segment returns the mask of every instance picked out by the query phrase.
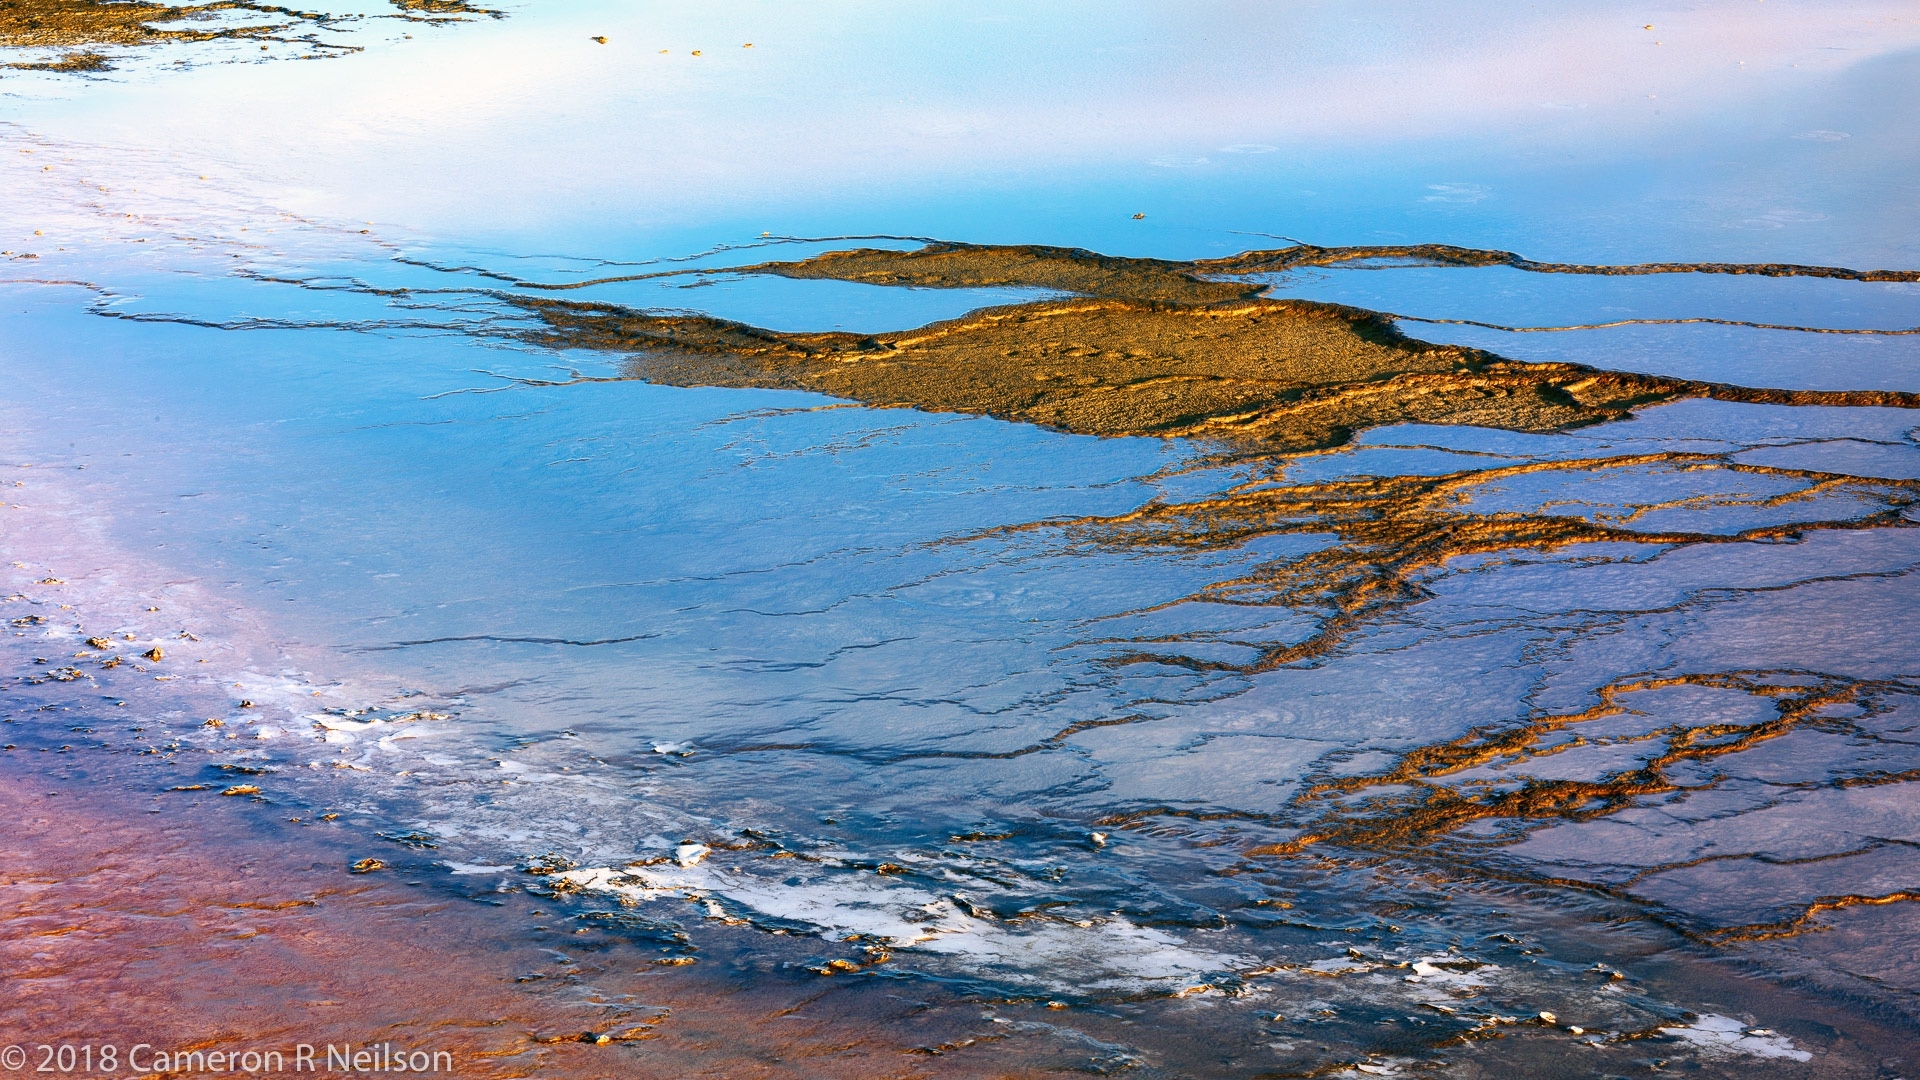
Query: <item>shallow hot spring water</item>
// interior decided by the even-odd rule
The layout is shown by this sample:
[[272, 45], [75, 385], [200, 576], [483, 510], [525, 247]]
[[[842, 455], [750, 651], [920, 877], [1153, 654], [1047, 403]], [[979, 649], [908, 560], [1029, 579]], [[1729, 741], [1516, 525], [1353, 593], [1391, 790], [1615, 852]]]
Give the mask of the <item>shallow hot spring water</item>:
[[[1422, 239], [1333, 247], [1205, 229], [1129, 258], [1033, 217], [995, 244], [906, 236], [758, 236], [727, 225], [644, 245], [466, 243], [268, 206], [256, 186], [197, 187], [198, 165], [58, 135], [61, 119], [5, 126], [8, 248], [0, 292], [0, 520], [4, 525], [0, 796], [7, 818], [4, 1041], [239, 1051], [333, 1042], [445, 1051], [485, 1075], [1262, 1076], [1896, 1076], [1915, 1069], [1920, 811], [1920, 274], [1898, 265], [1545, 258]], [[409, 32], [493, 33], [533, 14], [404, 4]], [[314, 50], [360, 23], [302, 28]]]

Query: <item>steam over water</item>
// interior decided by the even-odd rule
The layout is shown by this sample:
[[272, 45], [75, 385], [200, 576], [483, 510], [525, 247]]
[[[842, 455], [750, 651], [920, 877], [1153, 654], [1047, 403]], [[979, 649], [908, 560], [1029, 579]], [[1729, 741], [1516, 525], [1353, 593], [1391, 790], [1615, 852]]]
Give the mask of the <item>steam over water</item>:
[[[1012, 30], [889, 15], [893, 49], [830, 81], [841, 50], [782, 12], [654, 13], [405, 5], [410, 21], [322, 21], [331, 60], [237, 63], [236, 38], [118, 45], [114, 72], [18, 71], [0, 81], [0, 489], [7, 553], [0, 773], [100, 777], [134, 809], [258, 808], [257, 855], [324, 838], [352, 869], [498, 908], [486, 932], [550, 950], [529, 995], [586, 951], [611, 948], [658, 986], [819, 980], [871, 1019], [884, 1067], [1154, 1075], [1895, 1075], [1920, 1067], [1920, 855], [1920, 284], [1911, 224], [1913, 135], [1889, 113], [1916, 79], [1913, 36], [1875, 10], [1689, 13], [1649, 60], [1638, 13], [1615, 12], [1589, 63], [1646, 82], [1628, 95], [1570, 74], [1393, 114], [1347, 82], [1368, 51], [1329, 15], [1299, 15], [1325, 55], [1291, 75], [1179, 27], [1086, 30], [1011, 11]], [[1514, 23], [1449, 53], [1485, 65], [1596, 32], [1580, 19]], [[1074, 129], [1130, 71], [1194, 107], [1191, 134], [1168, 137], [1150, 94], [1111, 102], [1130, 121]], [[1210, 64], [1323, 109], [1294, 117], [1203, 93]], [[864, 97], [932, 57], [944, 64], [878, 133]], [[1185, 328], [1260, 319], [1272, 370]], [[812, 142], [762, 129], [800, 100], [818, 105]], [[1377, 144], [1325, 120], [1338, 107], [1382, 110]], [[1872, 52], [1803, 74], [1812, 38]], [[448, 81], [483, 61], [512, 76], [512, 90]], [[979, 245], [917, 278], [928, 241]], [[995, 78], [1067, 95], [1009, 103]], [[871, 248], [858, 274], [806, 259]], [[1723, 27], [1742, 27], [1751, 58], [1720, 56]], [[1216, 261], [1252, 249], [1294, 254], [1236, 268]], [[366, 87], [418, 91], [389, 112]], [[923, 1040], [912, 1014], [959, 1017]], [[608, 1050], [655, 1067], [640, 1039]]]

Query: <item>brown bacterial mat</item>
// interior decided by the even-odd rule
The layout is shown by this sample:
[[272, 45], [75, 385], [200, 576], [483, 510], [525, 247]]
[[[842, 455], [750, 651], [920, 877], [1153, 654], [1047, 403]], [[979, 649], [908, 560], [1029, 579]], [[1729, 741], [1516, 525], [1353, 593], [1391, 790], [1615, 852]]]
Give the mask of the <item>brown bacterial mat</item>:
[[[630, 376], [668, 385], [780, 388], [818, 392], [867, 404], [982, 415], [1075, 433], [1212, 439], [1254, 454], [1294, 453], [1343, 445], [1359, 430], [1405, 423], [1475, 425], [1530, 432], [1560, 431], [1622, 418], [1636, 407], [1687, 398], [1788, 405], [1920, 406], [1920, 395], [1889, 391], [1799, 391], [1757, 388], [1600, 370], [1574, 364], [1513, 362], [1480, 350], [1424, 342], [1400, 334], [1389, 315], [1338, 305], [1262, 298], [1257, 283], [1210, 280], [1209, 273], [1269, 271], [1284, 260], [1280, 253], [1254, 253], [1206, 264], [1118, 258], [1067, 249], [933, 244], [913, 251], [853, 250], [787, 263], [759, 263], [727, 272], [923, 288], [1028, 287], [1077, 295], [992, 308], [915, 329], [877, 334], [777, 332], [702, 315], [650, 313], [610, 304], [520, 296], [514, 300], [544, 324], [532, 337], [546, 346], [629, 353]], [[1428, 249], [1344, 249], [1346, 260]], [[1751, 272], [1853, 274], [1825, 268], [1784, 267]], [[1294, 257], [1333, 261], [1325, 248]], [[1628, 272], [1634, 268], [1574, 268], [1594, 272]]]
[[[1670, 545], [1788, 539], [1811, 530], [1907, 527], [1906, 511], [1920, 502], [1920, 483], [1748, 465], [1714, 454], [1668, 453], [1538, 462], [1452, 474], [1286, 483], [1283, 471], [1300, 455], [1340, 447], [1363, 429], [1412, 423], [1555, 432], [1626, 418], [1634, 408], [1692, 397], [1756, 404], [1915, 408], [1920, 395], [1893, 391], [1812, 391], [1756, 388], [1505, 359], [1483, 351], [1409, 339], [1383, 314], [1344, 306], [1260, 297], [1257, 284], [1209, 279], [1205, 274], [1388, 257], [1600, 273], [1655, 272], [1643, 267], [1558, 267], [1503, 253], [1441, 247], [1292, 249], [1186, 264], [1044, 247], [990, 247], [937, 243], [909, 251], [862, 249], [712, 271], [917, 287], [1034, 287], [1080, 294], [986, 309], [916, 329], [878, 334], [778, 332], [697, 314], [659, 314], [603, 303], [511, 295], [542, 324], [529, 336], [545, 346], [625, 353], [626, 377], [671, 385], [781, 388], [816, 392], [871, 405], [990, 416], [1079, 434], [1193, 438], [1217, 447], [1217, 458], [1251, 466], [1255, 479], [1218, 495], [1109, 517], [1049, 521], [995, 532], [1045, 528], [1109, 549], [1227, 550], [1273, 535], [1331, 535], [1339, 542], [1311, 555], [1272, 561], [1178, 601], [1288, 606], [1320, 613], [1323, 628], [1305, 641], [1261, 646], [1257, 659], [1242, 664], [1147, 653], [1119, 657], [1246, 674], [1319, 658], [1353, 630], [1426, 595], [1419, 578], [1461, 557], [1605, 542]], [[1632, 468], [1742, 474], [1786, 487], [1774, 495], [1647, 501], [1608, 521], [1545, 511], [1475, 512], [1473, 494], [1533, 472], [1578, 479]], [[1772, 512], [1780, 521], [1742, 529], [1649, 529], [1636, 519], [1682, 506]], [[1658, 270], [1907, 280], [1913, 273], [1770, 265], [1661, 264]], [[1835, 517], [1794, 512], [1838, 501], [1847, 512]]]
[[[298, 41], [334, 52], [354, 51], [354, 47], [315, 40], [312, 30], [337, 28], [356, 18], [247, 0], [211, 0], [205, 3], [175, 5], [151, 0], [0, 0], [0, 48], [63, 48], [79, 50], [52, 61], [6, 63], [0, 67], [78, 73], [107, 70], [110, 58], [86, 47], [110, 46], [149, 46], [172, 43], [202, 43], [226, 40]], [[480, 16], [500, 17], [502, 13], [461, 0], [389, 0], [395, 11], [385, 17], [414, 22], [444, 23]]]
[[[1268, 560], [1147, 612], [1194, 602], [1291, 608], [1315, 614], [1318, 628], [1299, 641], [1229, 643], [1254, 650], [1248, 661], [1182, 655], [1206, 634], [1110, 640], [1109, 665], [1158, 664], [1239, 676], [1322, 660], [1353, 635], [1429, 595], [1424, 581], [1458, 559], [1552, 552], [1578, 544], [1648, 547], [1790, 541], [1812, 531], [1912, 528], [1920, 483], [1743, 464], [1726, 455], [1676, 452], [1538, 461], [1437, 476], [1387, 476], [1289, 483], [1289, 464], [1343, 445], [1364, 429], [1419, 422], [1549, 433], [1622, 419], [1639, 407], [1694, 397], [1753, 404], [1916, 408], [1920, 395], [1891, 391], [1811, 391], [1748, 387], [1502, 358], [1476, 349], [1422, 342], [1400, 333], [1390, 315], [1324, 303], [1264, 298], [1246, 275], [1353, 262], [1510, 267], [1535, 272], [1597, 274], [1706, 273], [1912, 282], [1920, 273], [1787, 265], [1673, 264], [1590, 266], [1533, 262], [1511, 253], [1433, 246], [1286, 249], [1193, 263], [1110, 257], [1073, 249], [929, 244], [916, 250], [853, 250], [711, 271], [923, 288], [1024, 287], [1069, 294], [983, 310], [915, 329], [875, 334], [778, 332], [696, 314], [654, 313], [609, 304], [510, 294], [540, 325], [530, 336], [545, 346], [626, 353], [626, 376], [669, 385], [805, 389], [869, 405], [980, 415], [1086, 435], [1196, 438], [1215, 448], [1201, 463], [1247, 466], [1250, 479], [1214, 495], [1176, 503], [1152, 502], [1128, 514], [1035, 522], [978, 535], [1050, 530], [1072, 543], [1106, 551], [1225, 552], [1275, 535], [1331, 539], [1315, 551]], [[1899, 689], [1833, 678], [1802, 686], [1741, 672], [1679, 676], [1677, 682], [1739, 688], [1775, 702], [1775, 716], [1747, 727], [1712, 724], [1663, 732], [1665, 749], [1635, 769], [1585, 780], [1539, 780], [1488, 790], [1448, 787], [1439, 778], [1491, 759], [1525, 760], [1548, 734], [1617, 709], [1616, 696], [1655, 684], [1635, 678], [1601, 690], [1602, 703], [1585, 713], [1545, 717], [1409, 751], [1387, 772], [1328, 781], [1302, 794], [1296, 808], [1317, 820], [1294, 841], [1249, 852], [1266, 858], [1333, 849], [1405, 853], [1453, 844], [1456, 829], [1487, 818], [1507, 825], [1494, 847], [1545, 821], [1592, 819], [1679, 790], [1669, 771], [1738, 752], [1825, 719], [1821, 708]], [[1601, 514], [1475, 509], [1479, 496], [1528, 477], [1572, 482], [1620, 477], [1634, 470], [1697, 473], [1705, 487], [1679, 498], [1647, 496]], [[1798, 933], [1822, 910], [1914, 899], [1908, 894], [1824, 897], [1780, 924], [1695, 928], [1697, 940], [1728, 941]], [[1660, 512], [1746, 515], [1746, 527], [1676, 529], [1652, 524]], [[1904, 783], [1904, 775], [1859, 777], [1857, 783]]]

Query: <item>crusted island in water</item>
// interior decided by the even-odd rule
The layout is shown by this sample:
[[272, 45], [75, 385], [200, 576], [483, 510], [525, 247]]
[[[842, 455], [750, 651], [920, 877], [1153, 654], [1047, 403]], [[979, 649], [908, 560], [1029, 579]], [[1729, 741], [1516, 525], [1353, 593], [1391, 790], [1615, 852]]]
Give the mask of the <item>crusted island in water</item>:
[[[1293, 248], [1191, 262], [1117, 258], [1075, 249], [931, 243], [913, 250], [840, 250], [800, 260], [549, 285], [517, 280], [503, 296], [538, 320], [524, 338], [545, 347], [623, 353], [624, 377], [671, 385], [801, 389], [875, 406], [982, 415], [1080, 434], [1197, 439], [1203, 464], [1243, 467], [1247, 479], [1220, 493], [1109, 516], [1049, 519], [980, 534], [1046, 530], [1101, 550], [1228, 551], [1273, 536], [1331, 537], [1322, 547], [1264, 561], [1160, 608], [1198, 601], [1312, 612], [1317, 628], [1289, 641], [1233, 641], [1254, 655], [1230, 661], [1190, 647], [1220, 640], [1205, 633], [1122, 639], [1104, 662], [1246, 676], [1324, 659], [1353, 634], [1429, 597], [1424, 580], [1456, 560], [1611, 544], [1642, 550], [1796, 540], [1815, 532], [1912, 528], [1920, 481], [1746, 463], [1727, 453], [1676, 451], [1553, 458], [1446, 473], [1290, 481], [1289, 467], [1348, 444], [1359, 431], [1402, 424], [1465, 425], [1532, 433], [1560, 432], [1625, 419], [1636, 409], [1691, 398], [1759, 405], [1916, 409], [1920, 394], [1886, 390], [1819, 391], [1755, 387], [1504, 358], [1482, 350], [1420, 341], [1399, 331], [1395, 315], [1332, 304], [1265, 297], [1260, 275], [1346, 262], [1510, 267], [1533, 272], [1613, 275], [1694, 273], [1910, 282], [1920, 273], [1774, 264], [1572, 265], [1534, 262], [1509, 253], [1443, 247]], [[1255, 860], [1343, 850], [1359, 858], [1424, 852], [1475, 861], [1544, 825], [1592, 821], [1683, 790], [1704, 791], [1699, 769], [1795, 732], [1849, 728], [1836, 707], [1878, 716], [1913, 694], [1910, 685], [1800, 671], [1745, 669], [1627, 677], [1597, 690], [1601, 703], [1572, 714], [1551, 713], [1409, 750], [1383, 771], [1319, 778], [1294, 799], [1298, 837], [1246, 851]], [[1022, 287], [1056, 294], [895, 333], [780, 332], [707, 316], [534, 295], [681, 273], [764, 275], [917, 288]], [[1600, 481], [1648, 491], [1611, 515], [1477, 506], [1505, 484], [1522, 479]], [[1665, 921], [1700, 941], [1720, 942], [1798, 934], [1827, 909], [1910, 899], [1905, 894], [1827, 894], [1759, 923]], [[1760, 704], [1745, 722], [1675, 719], [1622, 733], [1608, 728], [1671, 688], [1707, 688]], [[1594, 746], [1637, 747], [1643, 761], [1578, 777], [1528, 775], [1544, 760]], [[1920, 771], [1882, 769], [1863, 757], [1828, 780], [1854, 787], [1907, 783]], [[1650, 477], [1688, 474], [1691, 488], [1675, 498]], [[1566, 885], [1566, 878], [1506, 868], [1506, 876]], [[1117, 814], [1106, 825], [1138, 823], [1151, 812]], [[1457, 834], [1479, 822], [1493, 827], [1469, 840]]]
[[[1073, 249], [935, 244], [908, 251], [868, 249], [828, 253], [799, 262], [749, 264], [725, 272], [921, 288], [1025, 287], [1074, 295], [982, 310], [897, 334], [782, 333], [700, 315], [648, 313], [611, 304], [524, 297], [517, 301], [546, 325], [531, 340], [554, 347], [629, 352], [632, 377], [669, 385], [780, 388], [824, 393], [870, 405], [977, 414], [1091, 435], [1134, 435], [1222, 440], [1249, 453], [1282, 454], [1338, 447], [1362, 429], [1407, 423], [1474, 425], [1532, 432], [1558, 431], [1622, 418], [1636, 407], [1692, 397], [1767, 404], [1916, 406], [1920, 395], [1888, 391], [1785, 391], [1622, 373], [1569, 364], [1514, 362], [1480, 350], [1422, 342], [1399, 333], [1390, 315], [1335, 304], [1263, 298], [1264, 285], [1233, 279], [1306, 265], [1386, 257], [1465, 258], [1451, 249], [1400, 248], [1251, 252], [1228, 259], [1187, 263], [1110, 257]], [[1804, 267], [1724, 267], [1705, 263], [1707, 271], [1841, 276], [1853, 272]], [[1618, 273], [1642, 268], [1569, 267], [1573, 272]], [[1878, 271], [1868, 280], [1907, 280]]]
[[[1194, 262], [1120, 258], [1075, 249], [935, 243], [911, 250], [849, 249], [797, 261], [600, 279], [561, 286], [515, 285], [551, 291], [677, 274], [753, 274], [919, 288], [1022, 287], [1071, 295], [985, 309], [911, 330], [880, 334], [778, 332], [698, 314], [663, 313], [513, 292], [508, 299], [539, 319], [525, 338], [544, 347], [623, 352], [626, 377], [662, 384], [806, 390], [876, 406], [983, 415], [1080, 434], [1194, 439], [1216, 448], [1209, 460], [1248, 465], [1253, 479], [1212, 497], [1177, 503], [1154, 502], [1125, 515], [1037, 523], [1109, 545], [1218, 551], [1281, 534], [1333, 534], [1341, 542], [1306, 556], [1277, 560], [1211, 586], [1199, 597], [1213, 602], [1288, 606], [1322, 612], [1321, 630], [1305, 640], [1268, 646], [1249, 664], [1140, 653], [1121, 658], [1252, 673], [1318, 656], [1353, 628], [1422, 596], [1417, 577], [1460, 556], [1613, 541], [1665, 545], [1781, 539], [1818, 529], [1904, 527], [1920, 483], [1737, 462], [1725, 454], [1674, 452], [1541, 461], [1441, 475], [1382, 476], [1295, 484], [1284, 478], [1289, 463], [1348, 444], [1358, 431], [1401, 424], [1466, 425], [1533, 433], [1558, 432], [1624, 419], [1637, 408], [1690, 398], [1785, 406], [1920, 407], [1920, 393], [1884, 390], [1788, 390], [1663, 377], [1564, 363], [1525, 363], [1473, 348], [1426, 343], [1402, 334], [1391, 314], [1311, 301], [1266, 298], [1257, 276], [1303, 267], [1384, 260], [1578, 274], [1705, 273], [1913, 282], [1920, 273], [1786, 265], [1680, 264], [1585, 266], [1534, 262], [1509, 253], [1436, 246], [1280, 249]], [[1650, 499], [1629, 517], [1607, 520], [1550, 512], [1474, 512], [1473, 493], [1525, 473], [1624, 475], [1647, 468], [1764, 477], [1777, 489], [1743, 502], [1777, 517], [1733, 530], [1650, 528], [1639, 520], [1669, 503]], [[1852, 512], [1832, 519], [1793, 513], [1826, 497], [1840, 497]]]

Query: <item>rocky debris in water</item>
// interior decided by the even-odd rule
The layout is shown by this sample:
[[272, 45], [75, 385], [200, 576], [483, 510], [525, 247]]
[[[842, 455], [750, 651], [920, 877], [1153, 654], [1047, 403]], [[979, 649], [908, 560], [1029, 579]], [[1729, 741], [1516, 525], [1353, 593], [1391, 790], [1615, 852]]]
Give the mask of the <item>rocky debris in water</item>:
[[[14, 70], [45, 71], [68, 74], [85, 74], [109, 71], [114, 68], [106, 55], [90, 51], [76, 51], [64, 54], [56, 60], [39, 62], [11, 62], [0, 66]], [[30, 253], [11, 257], [25, 259], [38, 258]]]
[[482, 16], [497, 19], [506, 17], [503, 11], [481, 7], [468, 0], [389, 0], [390, 4], [401, 11], [411, 21], [438, 23], [465, 21], [471, 17]]
[[394, 843], [417, 850], [434, 849], [438, 848], [438, 838], [427, 833], [416, 830], [409, 831], [391, 831], [378, 833], [379, 837]]
[[539, 855], [530, 857], [521, 864], [519, 868], [523, 873], [539, 876], [558, 874], [574, 869], [579, 865], [576, 861], [556, 853], [549, 852]]

